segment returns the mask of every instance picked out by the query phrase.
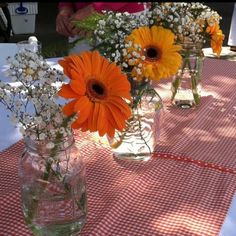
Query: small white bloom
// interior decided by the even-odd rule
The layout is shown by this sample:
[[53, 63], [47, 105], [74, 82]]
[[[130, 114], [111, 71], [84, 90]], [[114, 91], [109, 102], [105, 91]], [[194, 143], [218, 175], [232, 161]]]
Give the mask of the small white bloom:
[[55, 144], [52, 142], [48, 142], [46, 145], [47, 150], [48, 149], [51, 149], [55, 147]]
[[44, 133], [41, 133], [39, 136], [39, 140], [45, 140], [46, 136]]
[[32, 140], [36, 140], [37, 138], [35, 134], [31, 134], [30, 137]]
[[122, 67], [127, 68], [128, 68], [128, 64], [125, 62], [123, 62], [122, 65]]
[[145, 61], [144, 60], [147, 58], [145, 56], [141, 56], [141, 60]]

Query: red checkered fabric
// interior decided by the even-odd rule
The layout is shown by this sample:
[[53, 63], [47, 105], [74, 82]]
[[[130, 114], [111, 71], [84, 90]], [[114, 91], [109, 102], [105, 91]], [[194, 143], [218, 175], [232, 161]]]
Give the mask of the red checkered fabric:
[[[180, 109], [169, 105], [170, 96], [169, 96], [163, 119], [161, 131], [160, 140], [156, 148], [156, 151], [173, 153], [178, 155], [190, 157], [195, 160], [199, 160], [225, 167], [231, 169], [236, 167], [236, 94], [235, 90], [236, 86], [236, 62], [217, 59], [205, 58], [202, 79], [203, 86], [202, 91], [201, 105], [197, 108], [191, 109]], [[170, 89], [169, 81], [163, 82], [158, 89], [161, 94], [167, 90], [162, 90], [163, 86]]]
[[[160, 141], [157, 146], [157, 152], [149, 162], [133, 162], [117, 161], [113, 159], [111, 150], [108, 146], [97, 141], [97, 137], [77, 132], [76, 139], [86, 164], [88, 191], [88, 220], [80, 235], [85, 236], [101, 235], [108, 236], [143, 236], [147, 235], [154, 236], [215, 236], [219, 233], [236, 189], [235, 109], [235, 98], [234, 90], [236, 83], [236, 67], [234, 62], [211, 59], [206, 59], [203, 74], [205, 97], [203, 93], [202, 105], [197, 109], [183, 110], [171, 107], [166, 108]], [[20, 141], [8, 149], [0, 153], [0, 236], [27, 236], [32, 235], [25, 225], [21, 208], [19, 184], [17, 174], [17, 161], [23, 149], [23, 142]]]
[[[86, 163], [88, 191], [88, 220], [80, 235], [123, 235], [161, 235], [165, 236], [184, 235], [217, 235], [222, 225], [236, 187], [236, 175], [215, 169], [184, 161], [181, 156], [179, 160], [177, 156], [162, 153], [156, 154], [151, 161], [137, 163], [131, 162], [115, 161], [112, 157], [112, 151], [106, 146], [82, 137], [84, 135], [78, 132], [76, 140], [80, 145]], [[1, 204], [0, 219], [0, 236], [18, 235], [22, 236], [31, 235], [24, 223], [21, 207], [19, 185], [17, 175], [17, 160], [23, 150], [23, 143], [19, 142], [0, 154], [0, 200]]]

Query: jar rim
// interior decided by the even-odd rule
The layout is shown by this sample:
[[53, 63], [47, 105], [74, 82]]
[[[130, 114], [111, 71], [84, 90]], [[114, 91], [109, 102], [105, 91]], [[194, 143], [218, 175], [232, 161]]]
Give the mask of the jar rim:
[[31, 137], [27, 135], [24, 137], [24, 141], [25, 147], [29, 150], [33, 152], [41, 153], [43, 155], [47, 155], [52, 151], [61, 151], [66, 149], [73, 145], [75, 142], [74, 136], [73, 133], [71, 135], [67, 135], [63, 137], [59, 137], [58, 139], [49, 139], [41, 140], [35, 139], [37, 140], [32, 139]]
[[181, 47], [182, 45], [182, 49], [202, 49], [203, 47], [203, 42], [199, 42], [187, 41], [183, 41], [178, 43]]

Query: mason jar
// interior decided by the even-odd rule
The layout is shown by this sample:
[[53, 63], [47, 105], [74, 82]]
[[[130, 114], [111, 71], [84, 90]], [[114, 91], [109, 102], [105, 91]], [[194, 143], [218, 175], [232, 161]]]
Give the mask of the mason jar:
[[145, 82], [133, 81], [131, 85], [133, 91], [131, 95], [133, 101], [131, 105], [131, 109], [132, 113], [131, 117], [127, 121], [124, 130], [120, 131], [116, 130], [113, 138], [108, 137], [108, 141], [111, 147], [112, 147], [113, 155], [114, 159], [133, 161], [147, 161], [151, 159], [155, 151], [155, 147], [159, 141], [161, 130], [161, 125], [163, 117], [163, 112], [164, 112], [162, 99], [150, 82], [150, 81]]
[[202, 80], [202, 72], [204, 60], [204, 56], [201, 43], [193, 43], [187, 42], [181, 44], [182, 48], [180, 52], [182, 59], [182, 64], [177, 73], [172, 77], [171, 90], [171, 101], [173, 105], [182, 108], [191, 108], [200, 105], [201, 100]]
[[85, 167], [80, 151], [75, 144], [73, 135], [62, 138], [55, 140], [51, 140], [43, 141], [33, 140], [29, 137], [24, 137], [25, 149], [23, 154], [19, 159], [19, 167], [18, 171], [21, 191], [22, 206], [25, 222], [34, 235], [45, 236], [67, 236], [75, 234], [81, 231], [86, 221], [87, 213], [87, 199], [86, 190]]

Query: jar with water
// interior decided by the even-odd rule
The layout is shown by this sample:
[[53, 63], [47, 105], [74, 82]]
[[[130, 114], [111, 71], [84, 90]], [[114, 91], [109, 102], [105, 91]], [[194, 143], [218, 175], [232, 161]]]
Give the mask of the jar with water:
[[72, 135], [58, 140], [53, 140], [43, 141], [33, 140], [29, 137], [24, 137], [25, 149], [23, 154], [19, 159], [19, 177], [21, 190], [22, 206], [25, 222], [34, 235], [41, 236], [63, 236], [76, 234], [81, 231], [86, 221], [87, 213], [87, 198], [86, 191], [85, 168], [82, 157]]

